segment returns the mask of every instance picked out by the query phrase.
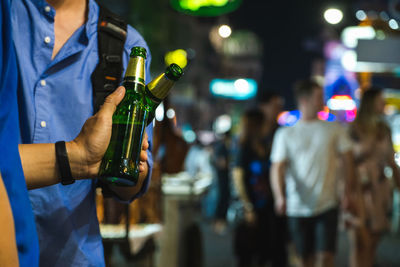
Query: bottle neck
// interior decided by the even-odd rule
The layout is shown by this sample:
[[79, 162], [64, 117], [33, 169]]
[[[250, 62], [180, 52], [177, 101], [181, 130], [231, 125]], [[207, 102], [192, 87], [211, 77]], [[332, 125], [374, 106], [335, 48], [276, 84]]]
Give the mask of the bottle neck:
[[163, 73], [157, 77], [146, 86], [146, 92], [148, 95], [149, 93], [151, 98], [159, 102], [161, 102], [168, 94], [170, 90], [174, 84], [174, 81], [169, 79], [165, 76], [165, 73]]
[[125, 73], [124, 80], [126, 82], [131, 82], [140, 84], [144, 86], [145, 86], [145, 60], [142, 56], [138, 56], [136, 57], [131, 57], [129, 61], [128, 66]]

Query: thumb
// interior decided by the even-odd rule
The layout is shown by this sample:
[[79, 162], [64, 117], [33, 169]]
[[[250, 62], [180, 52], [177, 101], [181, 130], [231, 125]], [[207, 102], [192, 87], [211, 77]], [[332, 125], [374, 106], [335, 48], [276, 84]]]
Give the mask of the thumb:
[[125, 95], [125, 88], [122, 86], [120, 86], [111, 94], [105, 99], [104, 104], [103, 104], [98, 112], [99, 116], [100, 115], [112, 116], [116, 109], [116, 108], [120, 102], [121, 102]]

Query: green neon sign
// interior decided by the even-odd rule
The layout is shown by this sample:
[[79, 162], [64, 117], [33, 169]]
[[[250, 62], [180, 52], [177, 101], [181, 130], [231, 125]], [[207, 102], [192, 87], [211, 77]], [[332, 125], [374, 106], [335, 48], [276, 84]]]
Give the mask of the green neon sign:
[[199, 16], [218, 16], [224, 14], [229, 13], [237, 9], [241, 5], [242, 0], [171, 0], [171, 4], [173, 8], [180, 12], [190, 15]]

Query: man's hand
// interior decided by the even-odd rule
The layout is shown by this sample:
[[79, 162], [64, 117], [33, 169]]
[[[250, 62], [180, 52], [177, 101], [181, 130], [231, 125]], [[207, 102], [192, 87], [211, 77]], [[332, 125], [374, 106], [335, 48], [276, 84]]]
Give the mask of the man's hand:
[[[67, 149], [73, 176], [76, 178], [83, 178], [92, 177], [97, 175], [102, 158], [106, 151], [110, 141], [112, 128], [112, 118], [117, 106], [121, 101], [125, 94], [125, 88], [121, 86], [114, 92], [108, 96], [100, 110], [93, 116], [88, 119], [83, 126], [81, 131], [77, 137], [74, 140], [67, 143]], [[72, 165], [79, 164], [79, 167], [72, 166]], [[77, 169], [77, 173], [73, 171]]]
[[[107, 149], [111, 138], [112, 128], [112, 116], [125, 94], [125, 88], [121, 86], [117, 90], [107, 97], [101, 109], [93, 116], [86, 121], [79, 135], [72, 141], [67, 143], [67, 148], [71, 164], [81, 164], [77, 169], [72, 166], [73, 176], [76, 178], [85, 178], [97, 176], [101, 161]], [[143, 173], [146, 169], [147, 153], [148, 146], [149, 147], [147, 134], [145, 132], [141, 149], [139, 171]]]
[[[112, 130], [112, 116], [125, 94], [125, 88], [121, 86], [107, 98], [98, 113], [88, 119], [85, 123], [79, 135], [72, 141], [66, 143], [68, 157], [73, 177], [77, 179], [97, 177], [101, 161], [110, 141]], [[20, 144], [19, 148], [22, 164], [28, 189], [33, 189], [60, 183], [60, 176], [56, 161], [54, 144]], [[143, 139], [139, 170], [140, 171], [138, 187], [147, 175], [148, 171], [147, 156], [147, 150], [149, 146], [147, 139], [147, 134]]]
[[148, 136], [145, 130], [142, 144], [142, 149], [140, 154], [140, 158], [139, 171], [140, 173], [147, 172], [147, 160], [148, 158], [147, 151], [149, 147], [148, 138]]

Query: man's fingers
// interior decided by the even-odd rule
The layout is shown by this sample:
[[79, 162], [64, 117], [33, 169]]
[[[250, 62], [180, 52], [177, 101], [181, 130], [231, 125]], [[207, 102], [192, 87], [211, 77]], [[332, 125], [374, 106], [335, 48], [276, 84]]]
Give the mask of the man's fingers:
[[125, 94], [125, 88], [122, 86], [120, 86], [111, 94], [106, 98], [104, 103], [100, 109], [98, 113], [99, 114], [105, 115], [112, 116], [116, 109], [116, 108], [118, 105], [122, 100]]
[[149, 144], [147, 139], [145, 139], [142, 144], [142, 150], [147, 150], [149, 148]]
[[140, 161], [139, 167], [139, 171], [142, 172], [146, 170], [145, 165], [148, 164], [144, 161]]
[[147, 151], [143, 150], [142, 150], [140, 154], [140, 161], [146, 162], [148, 159]]
[[145, 131], [143, 136], [142, 145], [142, 150], [147, 150], [149, 146], [148, 140], [148, 136], [146, 131]]

